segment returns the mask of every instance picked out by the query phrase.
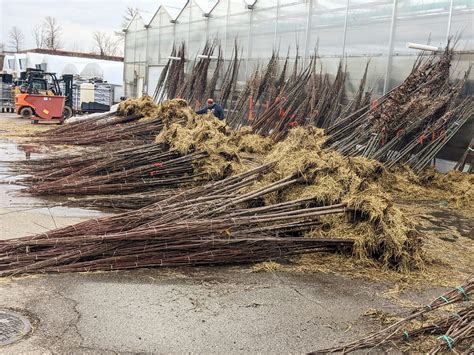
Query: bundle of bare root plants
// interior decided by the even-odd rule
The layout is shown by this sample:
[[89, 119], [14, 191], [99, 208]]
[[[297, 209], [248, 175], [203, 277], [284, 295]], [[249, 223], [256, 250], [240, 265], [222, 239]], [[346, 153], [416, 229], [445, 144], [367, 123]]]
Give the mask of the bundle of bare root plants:
[[[450, 290], [437, 298], [427, 305], [414, 310], [407, 316], [375, 333], [367, 335], [361, 339], [342, 345], [313, 352], [310, 354], [325, 354], [335, 352], [349, 353], [363, 349], [379, 351], [387, 350], [387, 346], [392, 345], [399, 347], [403, 351], [412, 351], [413, 342], [424, 343], [424, 347], [430, 349], [419, 351], [425, 353], [434, 354], [457, 350], [468, 353], [474, 337], [474, 306], [472, 302], [474, 294], [474, 278], [472, 277], [462, 285]], [[444, 307], [452, 309], [446, 313], [441, 313]], [[439, 313], [434, 317], [427, 317], [433, 313]], [[451, 310], [457, 306], [456, 312]]]
[[342, 250], [352, 246], [352, 241], [343, 239], [304, 238], [298, 234], [318, 224], [318, 216], [344, 213], [346, 209], [344, 204], [316, 207], [311, 199], [303, 199], [261, 207], [251, 207], [252, 202], [268, 194], [302, 182], [301, 176], [290, 176], [261, 188], [253, 188], [247, 192], [241, 191], [245, 187], [249, 187], [271, 166], [267, 165], [227, 179], [188, 191], [136, 212], [86, 222], [73, 226], [30, 237], [0, 242], [0, 277], [27, 273], [113, 270], [155, 266], [200, 265], [262, 261], [271, 258], [287, 257], [309, 252]]
[[156, 105], [149, 96], [145, 96], [139, 99], [129, 99], [120, 103], [117, 112], [105, 114], [90, 119], [69, 123], [63, 126], [43, 132], [34, 135], [34, 142], [45, 144], [68, 145], [91, 146], [101, 146], [116, 142], [122, 144], [139, 145], [145, 142], [152, 142], [157, 131], [162, 128], [164, 120], [181, 107], [179, 101], [168, 104]]
[[[292, 129], [284, 141], [272, 145], [270, 139], [253, 134], [248, 130], [233, 131], [211, 116], [190, 115], [186, 122], [168, 122], [156, 138], [156, 146], [162, 150], [156, 154], [176, 154], [180, 157], [157, 165], [149, 164], [157, 176], [149, 176], [156, 185], [164, 183], [160, 171], [170, 172], [168, 163], [183, 159], [200, 155], [200, 159], [192, 159], [192, 173], [207, 178], [208, 184], [196, 183], [195, 176], [191, 176], [187, 188], [156, 203], [135, 211], [87, 222], [35, 236], [0, 242], [1, 274], [5, 276], [26, 273], [107, 270], [153, 266], [197, 265], [261, 261], [320, 251], [347, 252], [383, 266], [403, 271], [423, 267], [423, 256], [420, 239], [409, 223], [391, 203], [389, 197], [383, 191], [385, 169], [378, 163], [364, 158], [346, 158], [334, 151], [323, 148], [327, 138], [323, 130], [311, 127]], [[67, 192], [76, 191], [83, 182], [84, 194], [92, 190], [91, 182], [108, 179], [115, 174], [109, 170], [108, 174], [76, 180], [68, 173], [55, 188]], [[127, 179], [133, 178], [133, 173], [144, 169], [126, 170]], [[106, 183], [97, 185], [103, 191], [115, 185]], [[53, 181], [38, 185], [52, 189]], [[120, 191], [127, 191], [128, 183], [124, 183]], [[134, 157], [130, 161], [136, 163], [138, 158]]]
[[466, 72], [464, 77], [452, 85], [449, 81], [449, 73], [452, 57], [452, 50], [448, 45], [442, 54], [433, 54], [427, 57], [420, 56], [406, 80], [380, 99], [372, 102], [371, 106], [337, 120], [335, 124], [328, 128], [327, 132], [331, 137], [329, 146], [348, 156], [360, 155], [381, 161], [389, 168], [401, 163], [410, 167], [416, 172], [420, 172], [431, 163], [433, 159], [446, 144], [474, 114], [474, 99], [471, 95], [463, 99], [459, 97], [470, 71]]
[[[309, 124], [289, 125], [279, 117], [279, 105], [270, 104], [250, 126], [241, 126], [250, 122], [229, 118], [236, 130], [210, 115], [196, 115], [183, 99], [164, 101], [157, 106], [150, 98], [124, 101], [118, 108], [123, 117], [143, 117], [128, 124], [127, 129], [143, 126], [147, 142], [119, 150], [110, 150], [106, 144], [94, 153], [11, 163], [18, 174], [30, 174], [20, 180], [31, 194], [74, 196], [73, 204], [83, 203], [89, 206], [109, 206], [136, 210], [36, 236], [2, 242], [1, 264], [5, 275], [28, 272], [66, 271], [69, 264], [90, 265], [90, 270], [99, 270], [157, 265], [180, 265], [186, 262], [191, 265], [257, 261], [276, 257], [266, 245], [260, 253], [251, 249], [244, 249], [256, 258], [233, 258], [220, 249], [212, 251], [211, 255], [221, 255], [224, 259], [213, 259], [206, 251], [211, 242], [196, 243], [198, 239], [223, 242], [221, 237], [238, 238], [246, 248], [258, 239], [257, 245], [285, 243], [287, 249], [279, 248], [282, 257], [321, 249], [321, 241], [343, 240], [344, 251], [373, 264], [403, 272], [423, 268], [425, 264], [421, 235], [393, 203], [392, 192], [397, 176], [386, 168], [392, 160], [365, 158], [357, 146], [376, 145], [382, 141], [361, 141], [375, 126], [393, 134], [402, 125], [407, 132], [412, 127], [422, 128], [427, 121], [446, 116], [448, 107], [452, 108], [448, 122], [455, 122], [472, 108], [472, 102], [465, 100], [456, 105], [461, 82], [452, 94], [446, 82], [451, 53], [447, 49], [441, 56], [420, 60], [406, 81], [371, 108], [363, 105], [365, 78], [355, 100], [346, 109], [334, 110], [334, 116], [324, 114], [316, 124], [329, 127], [330, 136], [322, 129]], [[309, 82], [321, 91], [325, 81], [316, 72], [315, 58], [306, 69], [299, 71], [296, 62], [289, 80], [286, 74], [276, 76], [276, 56], [263, 74], [256, 75], [248, 92], [257, 98], [270, 97], [284, 87], [299, 97]], [[319, 90], [312, 101], [304, 101], [301, 116], [314, 109], [320, 112], [333, 112], [320, 100], [328, 95]], [[160, 253], [173, 241], [177, 242], [184, 258], [174, 255], [180, 261], [164, 263], [163, 257], [153, 256], [153, 252]], [[208, 65], [200, 60], [195, 62], [194, 85], [203, 85]], [[331, 96], [342, 96], [344, 73], [341, 66]], [[438, 97], [441, 105], [434, 111], [423, 100]], [[349, 140], [344, 135], [346, 124], [361, 135]], [[275, 77], [281, 78], [282, 85], [268, 91], [264, 82], [274, 82]], [[206, 260], [190, 258], [197, 244]], [[187, 78], [178, 89], [189, 94], [188, 86]], [[179, 69], [174, 61], [169, 63], [169, 74]], [[217, 48], [211, 44], [204, 53], [210, 56]], [[303, 248], [301, 243], [317, 243], [317, 248]], [[182, 245], [181, 235], [190, 237], [192, 242]], [[171, 90], [164, 79], [159, 90]], [[350, 143], [354, 149], [346, 149], [340, 142]], [[148, 244], [157, 242], [156, 249], [148, 250]], [[397, 111], [396, 101], [402, 106], [402, 116]], [[448, 134], [438, 143], [444, 145], [449, 138]], [[231, 254], [240, 255], [235, 249], [229, 248]], [[123, 259], [112, 259], [122, 252]], [[48, 244], [53, 240], [63, 244]], [[142, 257], [147, 263], [137, 263]], [[287, 71], [288, 59], [282, 72]], [[127, 259], [132, 253], [136, 260]], [[385, 104], [388, 110], [379, 109]], [[334, 130], [337, 124], [342, 131]]]

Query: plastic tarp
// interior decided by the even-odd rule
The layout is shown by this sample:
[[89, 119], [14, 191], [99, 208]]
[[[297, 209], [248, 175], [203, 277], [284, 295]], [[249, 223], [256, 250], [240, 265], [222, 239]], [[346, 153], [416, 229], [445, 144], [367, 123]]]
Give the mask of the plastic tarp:
[[2, 71], [8, 74], [12, 74], [12, 73], [14, 70], [14, 62], [15, 58], [14, 55], [7, 55], [4, 57], [4, 61]]
[[87, 64], [85, 63], [79, 63], [75, 62], [77, 63], [69, 63], [65, 65], [61, 74], [62, 75], [66, 74], [79, 75], [84, 68]]
[[117, 85], [122, 85], [123, 81], [123, 62], [107, 62], [103, 61], [99, 62], [90, 63], [85, 66], [80, 73], [80, 76], [86, 78], [100, 78], [110, 84]]
[[44, 56], [46, 55], [39, 53], [33, 53], [29, 52], [27, 53], [26, 54], [27, 64], [27, 68], [31, 68], [36, 69], [37, 65], [41, 65], [44, 61]]

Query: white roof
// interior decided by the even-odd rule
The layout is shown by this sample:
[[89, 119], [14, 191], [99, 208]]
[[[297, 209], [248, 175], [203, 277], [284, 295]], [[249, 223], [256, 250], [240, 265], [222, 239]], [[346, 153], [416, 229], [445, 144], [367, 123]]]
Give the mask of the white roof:
[[164, 10], [166, 10], [172, 19], [172, 20], [176, 20], [180, 13], [182, 9], [181, 7], [177, 7], [163, 6]]
[[145, 24], [149, 24], [152, 19], [154, 15], [154, 13], [152, 12], [144, 11], [140, 11], [140, 15], [144, 23]]
[[[90, 69], [87, 76], [92, 77], [98, 77], [107, 82], [114, 85], [123, 85], [123, 62], [102, 60], [88, 58], [74, 57], [35, 53], [31, 52], [23, 53], [6, 56], [3, 66], [3, 71], [10, 73], [14, 71], [19, 75], [19, 71], [24, 71], [28, 68], [36, 68], [36, 65], [46, 64], [46, 71], [57, 74], [59, 76], [66, 74], [72, 74], [74, 75], [81, 74], [85, 71], [86, 67], [95, 68], [94, 70]], [[26, 67], [21, 69], [19, 67], [18, 59], [26, 59]], [[14, 59], [15, 68], [10, 68], [8, 59]]]
[[194, 0], [197, 5], [202, 9], [204, 13], [209, 14], [216, 5], [217, 5], [218, 1], [214, 0]]
[[65, 65], [61, 74], [62, 75], [66, 74], [79, 75], [84, 68], [87, 64], [85, 63], [79, 63], [75, 62], [77, 63], [69, 63]]

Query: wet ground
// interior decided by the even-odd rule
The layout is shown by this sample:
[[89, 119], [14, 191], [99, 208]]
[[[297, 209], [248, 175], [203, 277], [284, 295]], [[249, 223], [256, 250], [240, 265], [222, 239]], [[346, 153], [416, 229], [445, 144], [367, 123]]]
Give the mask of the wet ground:
[[[396, 313], [409, 311], [381, 294], [392, 285], [380, 282], [370, 282], [322, 273], [253, 272], [251, 266], [183, 269], [145, 269], [106, 273], [47, 275], [13, 279], [0, 279], [0, 308], [13, 309], [27, 316], [33, 324], [34, 331], [17, 343], [0, 348], [0, 353], [15, 354], [27, 352], [48, 353], [71, 353], [186, 352], [209, 353], [259, 352], [283, 353], [311, 351], [357, 338], [380, 327], [380, 321], [364, 315], [370, 309], [376, 308], [385, 312]], [[101, 214], [93, 211], [60, 207], [24, 209], [27, 204], [50, 203], [30, 196], [18, 196], [18, 186], [11, 184], [0, 185], [0, 240], [44, 231], [59, 226], [67, 225]], [[17, 140], [0, 140], [0, 160], [26, 159], [25, 155], [18, 147]], [[403, 298], [419, 304], [444, 290], [433, 288], [424, 292], [403, 294]], [[0, 132], [3, 123], [12, 117], [0, 114]], [[0, 170], [4, 180], [9, 173], [3, 164]], [[27, 122], [17, 121], [16, 125], [27, 125]]]
[[25, 188], [15, 183], [19, 177], [9, 170], [9, 162], [30, 159], [34, 159], [44, 155], [44, 151], [33, 145], [17, 141], [12, 138], [0, 138], [0, 239], [13, 238], [68, 225], [89, 218], [97, 217], [104, 214], [98, 211], [94, 211], [76, 208], [66, 208], [61, 206], [61, 200], [35, 198], [21, 191]]

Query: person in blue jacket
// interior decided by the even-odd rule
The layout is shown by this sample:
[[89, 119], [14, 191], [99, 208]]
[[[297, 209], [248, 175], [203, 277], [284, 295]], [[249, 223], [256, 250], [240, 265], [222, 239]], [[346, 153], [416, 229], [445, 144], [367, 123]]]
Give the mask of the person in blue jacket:
[[205, 114], [209, 112], [211, 112], [214, 116], [220, 120], [224, 120], [224, 111], [222, 107], [218, 104], [214, 102], [215, 101], [211, 98], [210, 97], [207, 101], [207, 106], [197, 111], [196, 110], [196, 114]]

